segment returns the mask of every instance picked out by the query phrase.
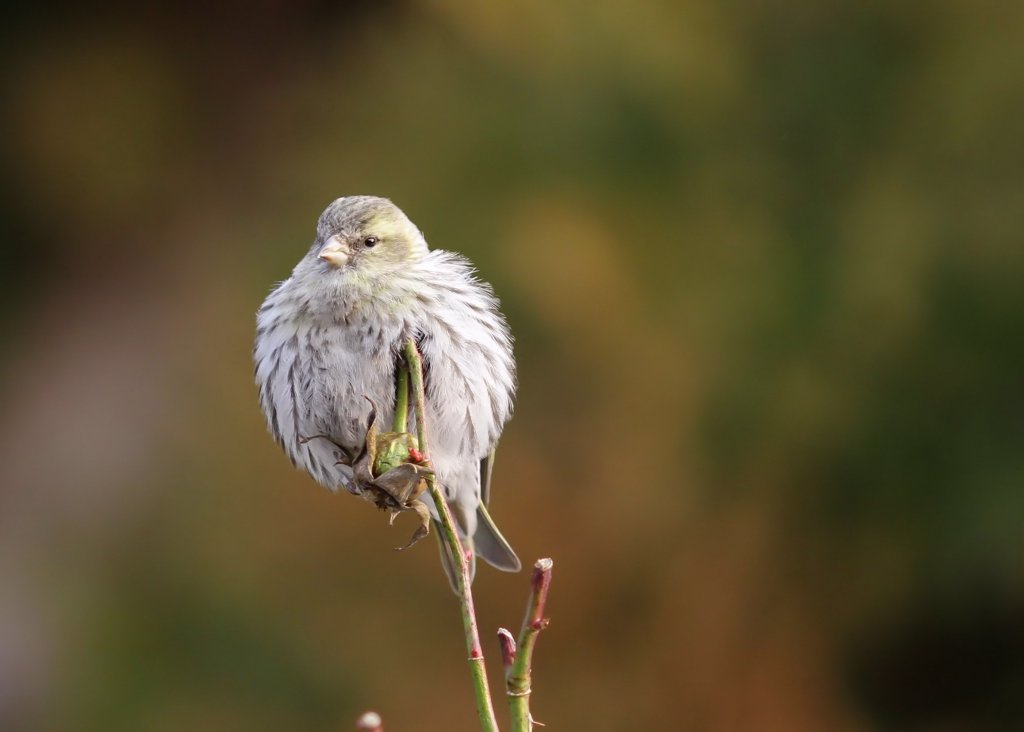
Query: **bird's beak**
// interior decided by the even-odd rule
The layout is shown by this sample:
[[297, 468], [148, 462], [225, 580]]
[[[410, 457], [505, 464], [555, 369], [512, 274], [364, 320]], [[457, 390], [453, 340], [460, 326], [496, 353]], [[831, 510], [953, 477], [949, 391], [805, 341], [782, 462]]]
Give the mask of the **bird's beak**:
[[319, 259], [325, 261], [335, 268], [340, 268], [344, 266], [348, 263], [351, 253], [350, 248], [336, 236], [332, 236], [327, 241], [319, 253]]

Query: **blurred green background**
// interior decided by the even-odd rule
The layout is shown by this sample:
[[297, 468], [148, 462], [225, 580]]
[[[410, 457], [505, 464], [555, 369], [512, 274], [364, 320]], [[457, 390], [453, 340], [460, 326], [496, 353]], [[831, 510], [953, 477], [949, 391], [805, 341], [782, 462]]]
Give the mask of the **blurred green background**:
[[[550, 627], [536, 651], [534, 714], [552, 730], [678, 729], [687, 732], [839, 730], [1011, 730], [1024, 726], [1024, 3], [1002, 2], [436, 2], [7, 6], [0, 25], [3, 160], [0, 404], [0, 728], [7, 730], [349, 730], [362, 709], [380, 710], [391, 732], [475, 728], [457, 608], [430, 542], [397, 554], [415, 524], [405, 517], [393, 528], [365, 502], [325, 492], [292, 468], [264, 430], [249, 361], [257, 305], [308, 248], [319, 211], [337, 195], [369, 192], [394, 198], [438, 247], [465, 252], [497, 290], [517, 338], [521, 394], [497, 461], [493, 513], [524, 559], [555, 558]], [[497, 686], [496, 626], [519, 626], [528, 580], [481, 569], [475, 588]]]

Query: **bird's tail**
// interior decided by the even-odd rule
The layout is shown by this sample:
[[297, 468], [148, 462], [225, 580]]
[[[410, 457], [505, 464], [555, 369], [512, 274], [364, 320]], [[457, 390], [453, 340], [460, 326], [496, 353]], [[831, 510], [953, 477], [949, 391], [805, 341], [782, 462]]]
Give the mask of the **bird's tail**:
[[477, 509], [477, 523], [473, 538], [473, 545], [476, 553], [487, 563], [500, 570], [510, 572], [518, 572], [521, 568], [521, 563], [515, 552], [496, 526], [485, 506], [481, 501]]

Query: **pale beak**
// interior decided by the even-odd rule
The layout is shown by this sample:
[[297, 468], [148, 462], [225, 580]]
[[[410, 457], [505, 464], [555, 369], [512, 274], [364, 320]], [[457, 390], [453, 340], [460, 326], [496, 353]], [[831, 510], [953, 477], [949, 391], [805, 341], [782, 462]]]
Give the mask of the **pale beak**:
[[326, 261], [335, 268], [341, 268], [347, 264], [349, 260], [351, 252], [350, 248], [336, 236], [332, 236], [327, 241], [319, 253], [319, 259]]

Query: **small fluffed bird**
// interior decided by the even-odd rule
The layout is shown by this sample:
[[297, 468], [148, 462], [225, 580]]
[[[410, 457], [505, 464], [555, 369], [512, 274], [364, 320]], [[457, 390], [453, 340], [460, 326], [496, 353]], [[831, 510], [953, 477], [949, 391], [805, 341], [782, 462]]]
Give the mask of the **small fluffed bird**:
[[[425, 377], [427, 435], [435, 477], [450, 508], [465, 548], [486, 562], [504, 571], [519, 571], [520, 561], [487, 512], [494, 448], [511, 413], [516, 385], [511, 333], [490, 286], [476, 278], [471, 262], [456, 253], [429, 249], [421, 230], [389, 199], [371, 196], [346, 196], [331, 202], [320, 216], [312, 246], [287, 278], [272, 291], [258, 311], [254, 356], [259, 398], [270, 431], [292, 462], [332, 492], [342, 488], [357, 494], [362, 490], [352, 471], [353, 458], [363, 450], [372, 410], [385, 425], [394, 417], [397, 366], [405, 339], [414, 337], [422, 357]], [[454, 563], [441, 542], [442, 563], [454, 588]], [[420, 499], [437, 519], [429, 494]]]

